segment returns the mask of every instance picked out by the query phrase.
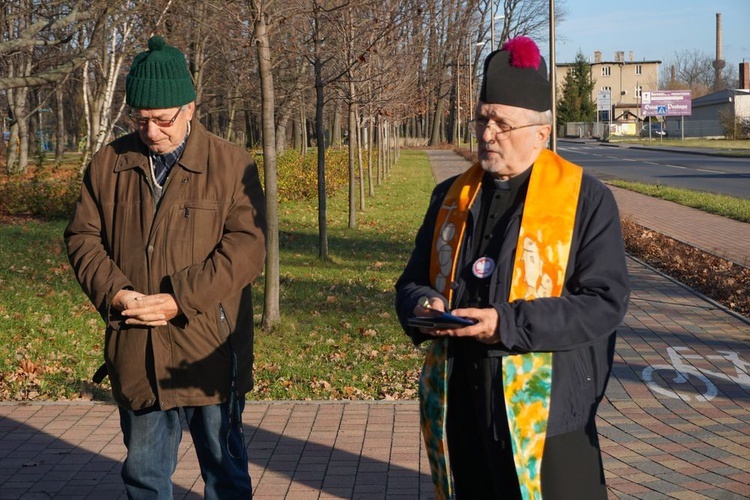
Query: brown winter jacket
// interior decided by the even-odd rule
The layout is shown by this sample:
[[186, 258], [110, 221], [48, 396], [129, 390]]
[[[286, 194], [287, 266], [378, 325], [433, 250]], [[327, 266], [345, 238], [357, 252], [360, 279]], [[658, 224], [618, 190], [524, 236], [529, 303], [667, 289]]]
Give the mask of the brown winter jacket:
[[[151, 186], [147, 150], [136, 132], [116, 140], [95, 154], [84, 176], [81, 196], [64, 235], [70, 262], [82, 287], [106, 323], [105, 362], [117, 403], [128, 409], [143, 409], [157, 404], [163, 409], [181, 406], [202, 406], [226, 401], [229, 396], [233, 354], [238, 362], [237, 388], [241, 395], [252, 389], [253, 319], [250, 284], [262, 271], [265, 255], [265, 201], [252, 155], [206, 131], [195, 119], [182, 157], [172, 169], [157, 209]], [[118, 311], [110, 307], [114, 295], [123, 288], [148, 294], [173, 293], [182, 312], [165, 326], [149, 328], [128, 326]]]

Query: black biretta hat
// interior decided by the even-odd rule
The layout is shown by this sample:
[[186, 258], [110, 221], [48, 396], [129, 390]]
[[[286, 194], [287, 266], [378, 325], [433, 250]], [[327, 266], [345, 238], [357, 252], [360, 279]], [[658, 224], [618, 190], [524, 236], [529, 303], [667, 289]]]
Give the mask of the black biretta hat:
[[552, 105], [551, 85], [548, 79], [546, 62], [541, 55], [538, 47], [532, 39], [524, 36], [520, 36], [509, 40], [500, 49], [493, 52], [486, 58], [484, 65], [484, 75], [479, 100], [489, 104], [501, 104], [539, 111], [550, 110]]

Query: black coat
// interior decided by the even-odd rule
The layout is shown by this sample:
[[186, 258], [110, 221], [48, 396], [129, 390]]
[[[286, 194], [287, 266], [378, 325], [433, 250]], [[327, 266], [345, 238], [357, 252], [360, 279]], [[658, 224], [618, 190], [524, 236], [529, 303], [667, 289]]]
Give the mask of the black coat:
[[[603, 397], [613, 360], [616, 329], [625, 315], [629, 297], [629, 286], [622, 235], [617, 207], [610, 190], [593, 177], [584, 173], [579, 199], [572, 244], [562, 297], [508, 301], [515, 252], [523, 207], [523, 199], [515, 208], [499, 248], [491, 248], [486, 251], [497, 263], [490, 287], [491, 306], [498, 310], [500, 343], [488, 346], [476, 342], [478, 349], [489, 357], [498, 357], [510, 353], [553, 352], [552, 390], [547, 435], [552, 436], [580, 429], [593, 419], [598, 405]], [[406, 333], [418, 344], [431, 338], [405, 324], [421, 296], [441, 296], [430, 286], [429, 268], [435, 219], [440, 205], [455, 178], [440, 183], [434, 190], [423, 223], [416, 236], [415, 247], [406, 268], [396, 284], [396, 307], [399, 319]], [[470, 211], [458, 266], [463, 269], [473, 257], [463, 250], [472, 248], [476, 229], [477, 213], [481, 205], [481, 190]], [[466, 284], [458, 273], [453, 286], [455, 299], [465, 292]]]

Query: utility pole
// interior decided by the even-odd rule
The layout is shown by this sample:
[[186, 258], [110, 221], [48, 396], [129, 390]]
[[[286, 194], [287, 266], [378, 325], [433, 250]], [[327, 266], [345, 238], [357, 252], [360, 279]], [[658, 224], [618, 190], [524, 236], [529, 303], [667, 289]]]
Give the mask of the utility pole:
[[490, 53], [491, 53], [495, 50], [494, 27], [494, 1], [496, 0], [490, 0], [490, 17], [491, 25], [490, 29], [491, 33], [490, 48]]
[[552, 97], [551, 101], [552, 105], [552, 130], [550, 138], [550, 150], [556, 153], [556, 137], [557, 133], [556, 118], [556, 74], [555, 41], [555, 23], [554, 0], [550, 0], [549, 4], [550, 14], [549, 12], [550, 54], [550, 78]]

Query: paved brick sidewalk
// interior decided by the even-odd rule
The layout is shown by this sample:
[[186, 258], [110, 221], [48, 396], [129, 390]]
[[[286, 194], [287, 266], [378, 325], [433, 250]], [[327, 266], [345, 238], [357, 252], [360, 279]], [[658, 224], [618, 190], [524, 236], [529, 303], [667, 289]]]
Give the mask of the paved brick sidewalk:
[[[417, 406], [414, 402], [248, 402], [243, 416], [255, 499], [380, 498], [432, 498], [429, 467], [422, 450]], [[84, 498], [112, 500], [125, 497], [119, 474], [125, 451], [120, 434], [116, 407], [105, 403], [37, 404], [24, 405], [0, 403], [0, 499]], [[175, 498], [202, 498], [203, 484], [189, 433], [185, 431], [179, 451], [181, 458], [174, 476]]]
[[746, 267], [750, 267], [750, 224], [736, 221], [664, 200], [657, 199], [610, 185], [619, 207], [621, 216], [629, 218], [640, 225], [696, 247]]
[[[610, 499], [750, 499], [750, 321], [735, 315], [637, 261], [629, 260], [632, 288], [631, 304], [618, 338], [614, 371], [598, 419]], [[429, 472], [420, 437], [416, 402], [251, 402], [245, 407], [244, 422], [256, 499], [416, 499], [433, 497]], [[99, 403], [0, 404], [0, 499], [90, 498], [112, 500], [125, 497], [118, 472], [124, 453], [115, 406]], [[174, 477], [176, 498], [201, 498], [203, 485], [187, 431], [180, 448], [181, 459]], [[436, 176], [449, 174], [460, 159], [449, 152], [430, 152]], [[675, 378], [675, 364], [688, 376], [684, 383]]]

